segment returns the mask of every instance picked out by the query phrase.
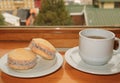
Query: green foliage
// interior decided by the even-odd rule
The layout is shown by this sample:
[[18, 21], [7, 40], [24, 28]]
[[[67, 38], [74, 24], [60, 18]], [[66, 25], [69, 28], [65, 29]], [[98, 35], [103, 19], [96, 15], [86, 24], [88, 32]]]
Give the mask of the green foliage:
[[0, 25], [5, 25], [4, 18], [0, 12]]
[[42, 0], [41, 8], [38, 15], [35, 20], [35, 23], [33, 24], [38, 25], [72, 25], [72, 20], [67, 10], [66, 9], [65, 4], [64, 6], [64, 1], [62, 0]]

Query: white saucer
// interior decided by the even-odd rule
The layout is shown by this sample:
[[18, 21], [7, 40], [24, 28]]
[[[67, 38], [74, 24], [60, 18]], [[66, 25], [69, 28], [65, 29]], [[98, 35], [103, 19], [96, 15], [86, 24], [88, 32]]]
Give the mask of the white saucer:
[[52, 60], [46, 60], [44, 59], [39, 56], [37, 56], [38, 58], [37, 64], [34, 68], [27, 70], [14, 70], [8, 67], [7, 64], [7, 55], [9, 54], [5, 54], [0, 60], [0, 67], [3, 72], [9, 75], [22, 78], [28, 78], [39, 77], [44, 76], [50, 74], [54, 72], [61, 67], [63, 62], [63, 58], [61, 54], [57, 52], [56, 54], [56, 58]]
[[112, 58], [108, 63], [108, 64], [101, 66], [95, 66], [89, 65], [85, 63], [81, 60], [81, 58], [79, 54], [79, 47], [75, 47], [70, 49], [65, 53], [65, 59], [69, 65], [78, 70], [88, 73], [102, 75], [106, 75], [115, 74], [120, 72], [120, 54], [115, 55], [114, 54]]

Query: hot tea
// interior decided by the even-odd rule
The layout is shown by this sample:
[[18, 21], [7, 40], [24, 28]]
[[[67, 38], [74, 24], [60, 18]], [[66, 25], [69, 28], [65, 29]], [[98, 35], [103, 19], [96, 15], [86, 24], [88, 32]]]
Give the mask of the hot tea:
[[99, 39], [107, 39], [105, 37], [99, 36], [87, 36], [88, 38]]

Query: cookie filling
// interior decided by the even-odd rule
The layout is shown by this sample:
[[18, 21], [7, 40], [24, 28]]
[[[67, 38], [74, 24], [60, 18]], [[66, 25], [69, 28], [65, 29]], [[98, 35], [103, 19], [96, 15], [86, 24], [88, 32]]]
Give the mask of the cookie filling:
[[54, 57], [55, 56], [55, 52], [50, 52], [50, 51], [45, 49], [41, 47], [36, 45], [37, 44], [32, 43], [32, 47], [36, 47], [37, 49], [41, 50], [47, 54], [53, 56]]

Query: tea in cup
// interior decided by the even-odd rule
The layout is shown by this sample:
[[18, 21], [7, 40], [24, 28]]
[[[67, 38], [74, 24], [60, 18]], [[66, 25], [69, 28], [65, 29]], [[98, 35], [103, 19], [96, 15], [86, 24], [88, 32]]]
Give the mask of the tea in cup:
[[[82, 60], [86, 63], [92, 65], [98, 66], [107, 64], [109, 62], [113, 55], [114, 42], [116, 39], [115, 34], [112, 32], [107, 30], [101, 29], [85, 29], [79, 32], [79, 53], [81, 57]], [[118, 43], [120, 43], [120, 39], [117, 38]], [[120, 50], [120, 48], [119, 46], [117, 50]]]

